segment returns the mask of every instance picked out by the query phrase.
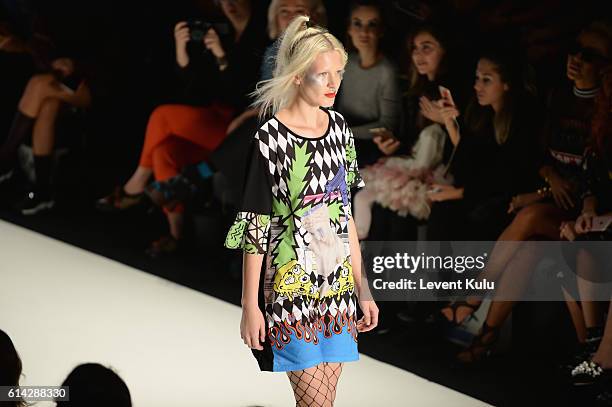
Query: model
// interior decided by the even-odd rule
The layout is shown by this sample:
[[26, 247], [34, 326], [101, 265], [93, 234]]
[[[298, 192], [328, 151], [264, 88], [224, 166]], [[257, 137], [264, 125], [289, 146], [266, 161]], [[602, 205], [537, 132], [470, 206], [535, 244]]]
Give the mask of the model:
[[[352, 218], [350, 188], [364, 186], [358, 169], [352, 133], [343, 116], [331, 109], [341, 81], [347, 55], [341, 43], [327, 31], [310, 23], [308, 17], [300, 16], [291, 23], [281, 39], [273, 78], [258, 85], [255, 96], [262, 115], [271, 114], [255, 134], [241, 210], [227, 236], [225, 247], [244, 249], [241, 336], [256, 357], [261, 371], [287, 371], [298, 406], [333, 406], [337, 385], [344, 362], [358, 360], [357, 333], [372, 330], [378, 324], [378, 309], [361, 274], [361, 254], [355, 226]], [[260, 275], [263, 271], [263, 302], [259, 301]], [[357, 304], [365, 315], [357, 321]]]

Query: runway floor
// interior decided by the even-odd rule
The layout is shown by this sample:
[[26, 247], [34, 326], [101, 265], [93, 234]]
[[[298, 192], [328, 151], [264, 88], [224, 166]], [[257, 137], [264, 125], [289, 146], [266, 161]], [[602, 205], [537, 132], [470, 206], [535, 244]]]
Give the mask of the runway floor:
[[[293, 406], [294, 402], [287, 377], [281, 373], [260, 373], [247, 347], [241, 341], [238, 330], [240, 315], [239, 307], [186, 287], [0, 220], [0, 327], [9, 334], [22, 358], [25, 376], [20, 385], [58, 385], [77, 364], [88, 362], [96, 362], [113, 368], [127, 383], [135, 407], [202, 406], [227, 407], [260, 406]], [[336, 406], [431, 406], [470, 407], [488, 405], [480, 401], [364, 355], [360, 355], [360, 361], [346, 364], [339, 386]], [[41, 402], [37, 406], [51, 406], [55, 403]]]

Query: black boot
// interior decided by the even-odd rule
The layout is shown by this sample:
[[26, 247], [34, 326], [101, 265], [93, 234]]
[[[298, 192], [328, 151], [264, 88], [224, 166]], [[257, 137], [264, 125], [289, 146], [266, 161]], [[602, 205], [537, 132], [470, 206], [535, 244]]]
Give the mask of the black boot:
[[53, 157], [50, 155], [39, 156], [35, 155], [34, 157], [35, 173], [36, 177], [34, 189], [27, 194], [25, 201], [21, 205], [20, 210], [23, 215], [33, 215], [53, 208], [55, 204], [51, 191], [51, 177], [52, 173]]
[[6, 178], [6, 174], [11, 173], [17, 161], [17, 150], [20, 144], [31, 134], [35, 120], [17, 110], [6, 139], [0, 149], [0, 180], [7, 180], [10, 176]]

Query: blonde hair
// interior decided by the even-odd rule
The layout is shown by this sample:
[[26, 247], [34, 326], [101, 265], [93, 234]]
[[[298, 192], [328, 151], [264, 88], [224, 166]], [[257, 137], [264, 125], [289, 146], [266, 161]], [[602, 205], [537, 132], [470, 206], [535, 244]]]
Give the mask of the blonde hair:
[[[273, 40], [280, 36], [281, 33], [277, 23], [277, 16], [278, 18], [280, 4], [282, 0], [272, 0], [268, 8], [268, 32], [269, 38]], [[322, 26], [327, 26], [327, 12], [322, 0], [306, 0], [311, 20]]]
[[341, 42], [325, 29], [311, 24], [308, 16], [298, 16], [290, 24], [281, 38], [276, 61], [273, 78], [269, 80], [259, 82], [255, 90], [251, 95], [255, 100], [252, 107], [259, 107], [260, 111], [259, 115], [261, 119], [268, 113], [273, 114], [292, 103], [297, 95], [297, 88], [294, 83], [296, 77], [302, 78], [320, 53], [330, 51], [338, 51], [341, 57], [343, 66], [347, 63], [348, 56]]

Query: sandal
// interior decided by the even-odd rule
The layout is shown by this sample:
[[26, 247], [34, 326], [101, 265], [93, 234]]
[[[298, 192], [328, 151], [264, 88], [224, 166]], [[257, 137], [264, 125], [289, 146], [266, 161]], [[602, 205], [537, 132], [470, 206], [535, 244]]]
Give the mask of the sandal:
[[[449, 309], [451, 310], [451, 320], [443, 314], [446, 319], [451, 323], [458, 326], [465, 322], [469, 318], [473, 318], [473, 314], [477, 311], [481, 304], [480, 300], [478, 304], [471, 304], [464, 300], [459, 300], [461, 301], [456, 301], [450, 302], [447, 306], [443, 307], [440, 311], [442, 314], [442, 310]], [[457, 310], [461, 307], [465, 307], [471, 309], [470, 313], [460, 320], [457, 320]]]
[[111, 194], [96, 201], [96, 208], [101, 211], [110, 212], [120, 211], [135, 207], [143, 202], [144, 193], [134, 194], [128, 194], [122, 186], [117, 186]]
[[156, 258], [167, 255], [171, 255], [177, 253], [180, 248], [180, 241], [176, 239], [172, 236], [168, 235], [169, 236], [163, 236], [159, 239], [153, 242], [150, 247], [146, 251], [146, 253], [149, 257]]
[[491, 356], [493, 347], [499, 339], [499, 326], [493, 327], [484, 322], [480, 332], [474, 339], [471, 345], [464, 351], [460, 352], [457, 356], [457, 360], [463, 363], [467, 363], [467, 364], [481, 361]]
[[585, 360], [574, 368], [571, 373], [573, 386], [581, 386], [592, 385], [606, 380], [612, 378], [612, 369], [604, 369], [597, 363], [590, 360]]

